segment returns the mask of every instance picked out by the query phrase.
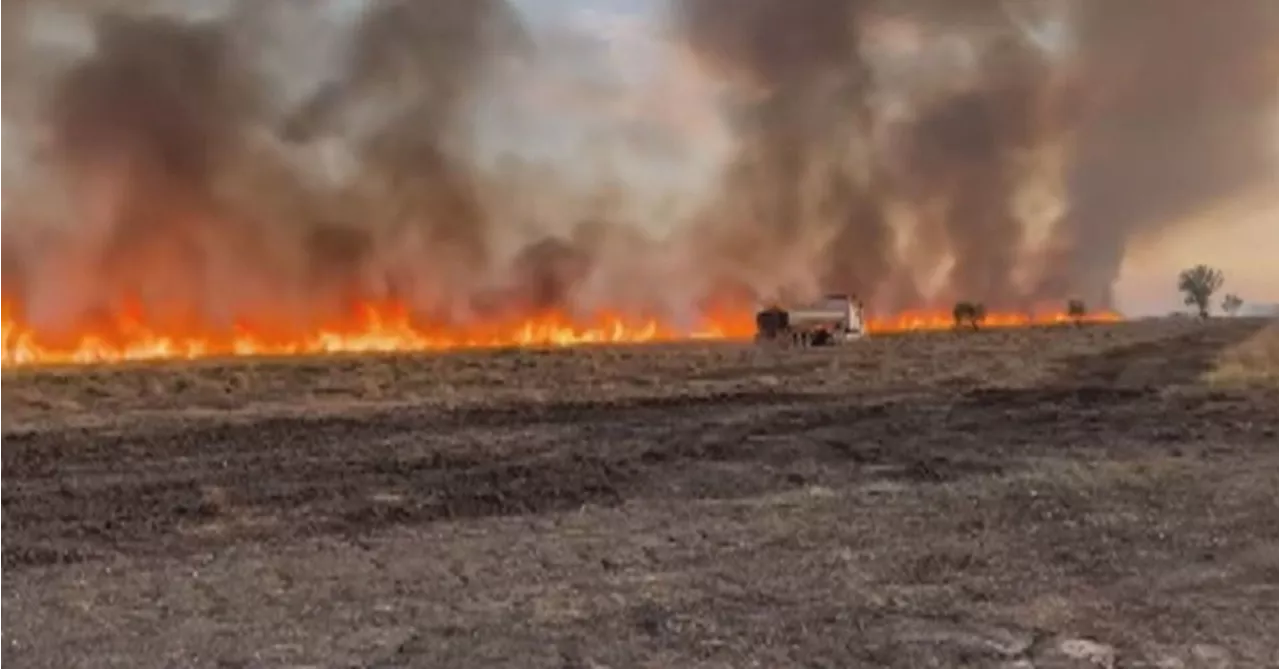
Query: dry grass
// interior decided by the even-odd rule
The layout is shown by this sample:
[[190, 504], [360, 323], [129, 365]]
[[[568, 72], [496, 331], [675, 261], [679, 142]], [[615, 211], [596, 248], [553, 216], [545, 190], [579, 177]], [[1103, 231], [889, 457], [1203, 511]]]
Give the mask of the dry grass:
[[1280, 379], [1280, 330], [1274, 321], [1249, 338], [1223, 351], [1216, 361], [1214, 367], [1204, 376], [1207, 382], [1214, 385], [1249, 385], [1254, 384], [1276, 386]]

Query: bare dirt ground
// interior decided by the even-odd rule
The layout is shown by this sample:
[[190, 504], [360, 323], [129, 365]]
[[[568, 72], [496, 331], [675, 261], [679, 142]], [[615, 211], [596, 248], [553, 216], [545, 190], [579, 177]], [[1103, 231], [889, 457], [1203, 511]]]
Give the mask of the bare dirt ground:
[[356, 666], [361, 667], [840, 667], [1275, 666], [1277, 642], [1277, 334], [1273, 322], [1232, 319], [873, 338], [843, 349], [765, 350], [742, 344], [497, 352], [436, 356], [216, 362], [119, 368], [5, 372], [3, 387], [3, 659], [22, 667]]

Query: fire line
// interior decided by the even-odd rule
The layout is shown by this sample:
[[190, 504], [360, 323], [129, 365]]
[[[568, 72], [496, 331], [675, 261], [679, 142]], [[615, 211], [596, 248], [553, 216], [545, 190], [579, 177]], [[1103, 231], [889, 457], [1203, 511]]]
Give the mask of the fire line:
[[[436, 326], [416, 322], [397, 305], [362, 305], [352, 317], [298, 332], [240, 322], [228, 328], [160, 326], [135, 313], [115, 314], [105, 322], [53, 336], [37, 331], [25, 322], [10, 302], [4, 303], [2, 367], [109, 364], [127, 361], [174, 360], [250, 356], [313, 356], [331, 354], [417, 352], [519, 347], [561, 347], [590, 344], [635, 344], [703, 340], [747, 340], [754, 334], [753, 313], [744, 310], [706, 316], [694, 327], [680, 327], [654, 319], [637, 319], [604, 312], [591, 318], [575, 318], [557, 311], [503, 322], [466, 326]], [[952, 314], [942, 311], [915, 311], [867, 319], [867, 329], [871, 334], [954, 328]], [[982, 325], [986, 328], [1016, 327], [1072, 322], [1065, 313], [1034, 315], [1015, 313], [990, 313]], [[1082, 319], [1089, 322], [1113, 322], [1121, 319], [1114, 313], [1095, 313]]]

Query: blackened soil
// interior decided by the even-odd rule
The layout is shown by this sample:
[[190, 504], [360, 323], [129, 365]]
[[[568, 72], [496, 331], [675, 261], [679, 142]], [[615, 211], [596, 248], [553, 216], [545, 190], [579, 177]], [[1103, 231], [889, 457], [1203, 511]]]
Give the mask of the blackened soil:
[[[560, 518], [590, 510], [625, 526], [634, 509], [749, 503], [806, 491], [909, 490], [924, 496], [1002, 488], [1062, 467], [1151, 467], [1155, 463], [1214, 463], [1203, 480], [1221, 484], [1233, 467], [1275, 464], [1277, 397], [1274, 387], [1209, 388], [1197, 382], [1222, 350], [1251, 336], [1260, 325], [1243, 321], [1155, 332], [1065, 330], [1024, 335], [1041, 339], [1022, 345], [1003, 332], [881, 343], [859, 350], [726, 354], [728, 374], [713, 373], [704, 350], [682, 367], [679, 351], [620, 356], [580, 367], [557, 363], [554, 387], [591, 386], [591, 375], [623, 379], [660, 373], [619, 393], [528, 393], [454, 402], [389, 403], [314, 415], [238, 414], [235, 421], [209, 416], [59, 428], [55, 419], [6, 429], [2, 451], [5, 599], [44, 620], [53, 615], [37, 584], [70, 569], [146, 570], [251, 551], [259, 561], [321, 541], [369, 547], [392, 533], [436, 532], [504, 519]], [[658, 658], [667, 638], [675, 658], [687, 658], [715, 625], [725, 633], [724, 647], [775, 653], [739, 614], [771, 605], [742, 578], [743, 596], [763, 598], [717, 611], [711, 602], [643, 604], [620, 619], [648, 640], [621, 659]], [[963, 543], [947, 550], [947, 532], [912, 549], [896, 549], [906, 570], [897, 577], [917, 588], [960, 574], [999, 571], [1000, 558]], [[458, 662], [426, 638], [495, 634], [503, 657], [519, 658], [539, 634], [490, 627], [463, 616], [457, 630], [415, 628], [382, 658], [394, 664]], [[1071, 489], [1058, 496], [990, 504], [983, 513], [965, 515], [967, 532], [1014, 522], [1029, 528], [1049, 514], [1082, 514], [1099, 503]], [[87, 643], [86, 628], [34, 627], [5, 616], [5, 637], [24, 644], [4, 651], [28, 667], [69, 660], [59, 639]], [[1100, 539], [1044, 521], [1062, 542], [1049, 558], [1070, 579], [1105, 573], [1117, 584], [1130, 572], [1080, 546]], [[841, 650], [820, 647], [821, 625], [795, 642], [815, 654], [879, 664], [914, 661], [910, 652], [870, 641]], [[999, 368], [1009, 354], [1040, 370], [1031, 382], [981, 368], [962, 379], [939, 371], [936, 356], [953, 358], [970, 350]], [[1268, 506], [1236, 527], [1275, 537], [1274, 507]], [[150, 647], [119, 640], [117, 652], [147, 665], [165, 663]], [[820, 597], [794, 613], [796, 620], [843, 615]], [[872, 598], [855, 607], [865, 626], [888, 624]], [[1116, 504], [1129, 510], [1162, 505], [1122, 491]], [[1177, 495], [1197, 497], [1209, 508], [1220, 494], [1193, 484]], [[604, 573], [618, 573], [626, 559], [608, 555], [597, 560]], [[252, 634], [265, 639], [277, 623], [262, 620]], [[1190, 519], [1187, 527], [1214, 534], [1212, 522]], [[195, 632], [190, 643], [211, 652], [207, 635]], [[40, 379], [27, 376], [5, 384], [36, 387]], [[961, 597], [1000, 598], [1001, 588]], [[637, 520], [632, 536], [647, 536], [646, 521]], [[560, 655], [592, 654], [575, 645]], [[355, 593], [352, 607], [372, 605]], [[306, 643], [292, 656], [309, 657]], [[1104, 541], [1093, 549], [1117, 551]]]

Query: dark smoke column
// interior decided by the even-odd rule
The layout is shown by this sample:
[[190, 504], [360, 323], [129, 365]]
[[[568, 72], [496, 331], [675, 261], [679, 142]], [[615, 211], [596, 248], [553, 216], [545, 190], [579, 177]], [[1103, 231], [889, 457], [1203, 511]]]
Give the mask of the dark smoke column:
[[[124, 301], [145, 310], [148, 325], [178, 330], [268, 317], [304, 331], [312, 320], [346, 312], [354, 301], [393, 297], [425, 312], [446, 312], [470, 300], [491, 271], [493, 226], [484, 213], [474, 168], [465, 148], [448, 145], [467, 116], [472, 93], [497, 58], [526, 47], [516, 13], [502, 0], [381, 1], [370, 3], [342, 45], [347, 57], [323, 88], [295, 108], [285, 107], [253, 56], [272, 33], [269, 3], [241, 2], [230, 15], [210, 19], [79, 6], [92, 43], [63, 70], [32, 70], [34, 60], [13, 61], [48, 79], [39, 102], [50, 131], [53, 172], [72, 200], [67, 222], [10, 265], [6, 294], [25, 304], [32, 325], [42, 331], [80, 328], [85, 320], [120, 313]], [[340, 144], [351, 156], [359, 177], [343, 183], [319, 182], [297, 160], [314, 140]]]
[[448, 142], [468, 114], [473, 93], [496, 60], [530, 48], [515, 10], [503, 0], [383, 0], [371, 4], [356, 28], [343, 72], [291, 115], [281, 132], [288, 141], [302, 141], [329, 134], [341, 136], [359, 124], [361, 115], [379, 118], [381, 122], [352, 139], [365, 184], [373, 184], [361, 194], [366, 216], [375, 217], [381, 229], [362, 245], [340, 245], [361, 253], [334, 256], [341, 266], [361, 266], [365, 276], [376, 276], [377, 289], [435, 318], [451, 318], [460, 306], [466, 308], [493, 265], [492, 241], [499, 232], [486, 215], [471, 158]]
[[[238, 253], [228, 247], [245, 231], [220, 217], [211, 185], [256, 108], [253, 87], [236, 66], [224, 34], [215, 28], [163, 18], [107, 14], [94, 22], [95, 51], [69, 69], [55, 86], [45, 112], [52, 132], [51, 154], [69, 189], [74, 226], [44, 256], [27, 262], [34, 275], [22, 277], [31, 318], [49, 328], [63, 327], [93, 311], [115, 309], [122, 298], [148, 303], [155, 318], [184, 320], [211, 307], [207, 300], [217, 288], [206, 283], [214, 252]], [[261, 259], [241, 250], [241, 262], [253, 268]]]
[[1045, 300], [1060, 303], [1067, 295], [1037, 295], [1019, 271], [1025, 269], [1029, 226], [1047, 223], [1017, 205], [1028, 190], [1051, 188], [1057, 183], [1055, 146], [1069, 130], [1071, 108], [1053, 59], [1032, 45], [996, 3], [985, 3], [985, 11], [977, 11], [984, 3], [968, 3], [971, 14], [957, 15], [962, 6], [953, 6], [943, 30], [969, 34], [973, 57], [965, 79], [917, 104], [912, 120], [896, 134], [895, 152], [886, 159], [894, 168], [894, 182], [903, 196], [926, 212], [923, 231], [916, 234], [937, 238], [916, 240], [927, 248], [944, 243], [953, 258], [943, 296], [952, 299], [977, 299], [999, 310], [1041, 309]]
[[858, 44], [868, 2], [857, 1], [789, 0], [687, 0], [674, 5], [677, 26], [701, 61], [737, 85], [742, 95], [732, 108], [740, 150], [724, 177], [712, 241], [732, 281], [765, 283], [755, 288], [762, 292], [805, 290], [843, 291], [873, 296], [889, 274], [892, 237], [874, 193], [875, 173], [867, 140], [870, 119], [865, 103], [870, 78]]

